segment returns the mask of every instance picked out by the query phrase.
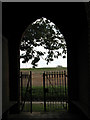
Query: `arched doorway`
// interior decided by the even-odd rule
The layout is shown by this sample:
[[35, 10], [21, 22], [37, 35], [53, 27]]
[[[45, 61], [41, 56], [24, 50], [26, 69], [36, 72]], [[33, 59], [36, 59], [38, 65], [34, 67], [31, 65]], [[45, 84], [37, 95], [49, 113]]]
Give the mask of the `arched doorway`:
[[[38, 110], [39, 112], [42, 111], [56, 111], [69, 108], [68, 107], [68, 87], [67, 82], [68, 84], [67, 73], [67, 66], [65, 67], [59, 65], [59, 63], [61, 59], [59, 58], [66, 58], [67, 54], [66, 56], [67, 51], [66, 42], [63, 35], [55, 24], [46, 18], [42, 17], [43, 18], [38, 19], [27, 27], [22, 36], [20, 45], [21, 51], [25, 51], [21, 54], [21, 58], [23, 58], [23, 61], [21, 62], [25, 63], [29, 61], [31, 58], [31, 64], [27, 64], [29, 65], [33, 64], [33, 68], [32, 69], [30, 65], [28, 68], [22, 69], [21, 70], [21, 88], [21, 103], [23, 104], [21, 108], [21, 110], [34, 112]], [[41, 68], [34, 68], [38, 66], [37, 65], [36, 63], [42, 58], [48, 63], [56, 60], [56, 58], [59, 59], [55, 67], [53, 63], [52, 62], [52, 67], [46, 66], [49, 68], [45, 68], [45, 66]], [[29, 78], [28, 79], [29, 72], [30, 74]], [[28, 92], [27, 90], [28, 88]], [[33, 105], [32, 103], [33, 101]]]
[[[87, 80], [88, 72], [85, 73], [87, 74], [83, 74], [85, 72], [82, 70], [88, 71], [88, 69], [82, 69], [82, 64], [87, 67], [88, 62], [87, 57], [89, 55], [84, 54], [84, 55], [79, 53], [87, 53], [88, 50], [86, 48], [84, 51], [83, 47], [89, 48], [88, 47], [88, 37], [87, 39], [88, 32], [88, 28], [86, 14], [84, 3], [77, 4], [67, 4], [59, 3], [61, 4], [56, 3], [52, 3], [52, 5], [45, 3], [36, 5], [37, 9], [37, 10], [32, 12], [32, 6], [35, 7], [33, 3], [15, 4], [10, 3], [8, 6], [8, 9], [5, 10], [3, 18], [4, 18], [3, 25], [4, 29], [3, 30], [4, 35], [7, 37], [9, 44], [9, 57], [10, 85], [10, 95], [6, 98], [10, 97], [11, 98], [10, 100], [16, 101], [18, 100], [19, 74], [19, 41], [22, 33], [27, 25], [30, 21], [32, 22], [34, 18], [38, 17], [36, 16], [41, 16], [41, 10], [43, 10], [43, 14], [49, 14], [47, 16], [55, 22], [56, 20], [57, 26], [58, 24], [61, 31], [65, 36], [66, 41], [67, 39], [68, 55], [68, 66], [69, 88], [69, 106], [70, 110], [75, 109], [76, 109], [75, 112], [77, 111], [76, 106], [78, 109], [81, 105], [80, 112], [83, 108], [83, 112], [84, 110], [88, 115], [89, 111], [88, 110], [90, 109], [88, 105], [89, 105], [88, 101], [89, 97], [89, 86], [88, 88], [86, 84], [84, 84], [84, 78], [85, 80], [85, 81], [88, 85], [88, 78]], [[45, 11], [47, 10], [42, 8], [47, 8], [48, 12], [48, 13]], [[82, 58], [82, 62], [78, 61]], [[83, 84], [81, 85], [82, 80], [83, 80]], [[37, 8], [39, 8], [38, 5], [40, 5], [40, 9]], [[12, 9], [13, 13], [12, 15], [11, 11]], [[25, 7], [27, 9], [22, 9]], [[66, 8], [66, 10], [63, 9]], [[82, 56], [86, 55], [85, 56], [85, 57]], [[17, 10], [17, 15], [16, 13]], [[80, 44], [83, 43], [82, 45]], [[82, 93], [83, 90], [83, 95]], [[76, 70], [77, 68], [77, 72]]]

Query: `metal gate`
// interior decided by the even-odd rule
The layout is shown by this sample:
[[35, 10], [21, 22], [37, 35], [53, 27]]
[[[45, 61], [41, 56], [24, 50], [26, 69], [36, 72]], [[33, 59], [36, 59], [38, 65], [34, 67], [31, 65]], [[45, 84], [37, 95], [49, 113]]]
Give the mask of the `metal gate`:
[[21, 71], [20, 80], [20, 111], [27, 112], [31, 112], [32, 114], [32, 72], [31, 71], [28, 73], [22, 73]]
[[37, 92], [39, 90], [35, 90], [32, 85], [32, 81], [33, 77], [32, 76], [32, 72], [30, 71], [27, 73], [22, 73], [21, 71], [20, 80], [20, 111], [27, 112], [31, 112], [32, 114], [32, 105], [33, 107], [32, 101], [33, 101], [37, 98], [34, 98], [34, 91], [41, 95], [36, 95], [39, 96], [39, 102], [38, 100], [39, 104], [41, 101], [43, 104], [43, 111], [56, 111], [63, 110], [68, 108], [68, 92], [67, 88], [68, 90], [67, 81], [68, 83], [67, 77], [67, 73], [66, 71], [52, 72], [44, 72], [42, 75], [42, 80], [43, 84], [42, 88], [42, 92]]
[[44, 98], [44, 111], [57, 111], [65, 109], [67, 109], [68, 105], [68, 92], [67, 88], [68, 90], [67, 81], [67, 72], [65, 71], [62, 71], [58, 72], [44, 72], [43, 75], [43, 82]]

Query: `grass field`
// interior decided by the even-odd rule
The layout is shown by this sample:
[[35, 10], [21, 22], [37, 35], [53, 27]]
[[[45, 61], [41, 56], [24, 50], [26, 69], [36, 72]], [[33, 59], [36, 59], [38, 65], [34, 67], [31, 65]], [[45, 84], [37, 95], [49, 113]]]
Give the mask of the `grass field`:
[[52, 68], [48, 67], [50, 68], [24, 68], [19, 70], [23, 72], [23, 71], [27, 71], [38, 72], [42, 72], [47, 71], [45, 72], [50, 71], [56, 71], [67, 70], [67, 68], [65, 67], [50, 67]]
[[[48, 104], [47, 102], [46, 107], [46, 111], [49, 112], [55, 112], [53, 111], [58, 112], [62, 110], [62, 111], [66, 110], [63, 108], [66, 107], [66, 102], [64, 106], [60, 103], [58, 103], [54, 104], [56, 103], [52, 104], [54, 103], [49, 104], [51, 103]], [[41, 103], [37, 104], [33, 103], [32, 106], [32, 112], [44, 112], [44, 103]], [[25, 112], [30, 112], [31, 108], [30, 103], [26, 103], [23, 110]]]
[[[65, 99], [67, 99], [67, 87], [66, 90], [66, 94], [65, 91], [65, 87], [63, 86], [59, 87], [55, 87], [51, 88], [53, 87], [48, 87], [48, 92], [46, 94], [46, 100], [49, 101], [61, 101]], [[32, 87], [32, 97], [32, 101], [43, 101], [44, 99], [44, 93], [42, 85], [41, 87]], [[30, 98], [31, 94], [28, 92], [27, 91], [26, 97], [26, 101], [30, 101]], [[22, 99], [23, 101], [24, 99], [26, 89], [24, 86], [23, 90], [23, 94]]]

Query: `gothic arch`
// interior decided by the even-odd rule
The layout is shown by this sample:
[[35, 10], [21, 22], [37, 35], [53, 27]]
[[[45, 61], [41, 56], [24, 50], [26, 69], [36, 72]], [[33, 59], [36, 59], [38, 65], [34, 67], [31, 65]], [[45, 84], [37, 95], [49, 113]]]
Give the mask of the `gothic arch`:
[[[87, 103], [85, 97], [82, 102], [82, 96], [81, 89], [82, 91], [84, 87], [85, 92], [83, 93], [86, 98], [88, 98], [88, 92], [86, 86], [85, 87], [83, 83], [82, 87], [80, 84], [81, 80], [84, 83], [85, 75], [86, 77], [88, 72], [86, 68], [86, 74], [84, 75], [83, 73], [83, 77], [82, 79], [82, 74], [83, 72], [81, 68], [81, 64], [82, 62], [82, 64], [86, 65], [83, 67], [88, 68], [88, 62], [87, 64], [88, 58], [88, 54], [86, 54], [84, 53], [87, 53], [88, 43], [88, 29], [86, 12], [84, 3], [76, 4], [78, 3], [65, 4], [61, 3], [59, 4], [57, 3], [53, 4], [53, 2], [51, 7], [49, 2], [48, 6], [47, 3], [40, 3], [40, 9], [38, 9], [39, 3], [37, 3], [36, 9], [37, 10], [32, 12], [32, 6], [35, 7], [33, 3], [27, 4], [29, 3], [22, 4], [22, 5], [14, 3], [16, 5], [14, 6], [12, 2], [11, 4], [8, 5], [9, 9], [6, 9], [3, 14], [5, 13], [3, 24], [3, 35], [8, 39], [9, 49], [9, 66], [10, 84], [11, 90], [12, 90], [10, 95], [12, 100], [17, 100], [19, 95], [18, 93], [19, 87], [18, 89], [19, 81], [18, 83], [19, 75], [19, 50], [19, 46], [21, 38], [21, 36], [23, 32], [28, 25], [28, 24], [33, 22], [34, 20], [43, 16], [49, 19], [55, 23], [60, 29], [60, 32], [63, 33], [64, 36], [67, 44], [67, 59], [68, 71], [68, 75], [69, 83], [68, 81], [69, 91], [69, 101], [70, 109], [74, 108], [73, 105], [73, 101], [78, 101], [84, 104], [84, 102]], [[11, 8], [13, 12], [13, 14], [11, 14], [11, 13]], [[26, 5], [26, 9], [22, 9], [25, 7]], [[83, 52], [85, 56], [84, 58], [83, 56]], [[40, 11], [42, 10], [43, 12], [41, 13]], [[79, 60], [82, 60], [81, 63]], [[84, 94], [87, 93], [87, 96]], [[46, 10], [45, 8], [47, 8], [47, 12]], [[76, 75], [75, 73], [77, 73], [77, 77]], [[83, 104], [82, 107], [84, 108]], [[88, 109], [88, 106], [84, 106], [87, 107]], [[82, 48], [84, 47], [85, 49]], [[87, 80], [87, 82], [86, 85], [88, 82]]]

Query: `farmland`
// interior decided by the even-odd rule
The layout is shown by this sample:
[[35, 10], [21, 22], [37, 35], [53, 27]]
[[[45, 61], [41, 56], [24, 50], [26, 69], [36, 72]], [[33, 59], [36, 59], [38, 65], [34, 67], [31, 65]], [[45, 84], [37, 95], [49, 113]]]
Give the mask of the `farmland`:
[[36, 68], [22, 69], [20, 70], [22, 73], [27, 74], [31, 71], [32, 71], [32, 86], [42, 86], [43, 84], [43, 74], [44, 70], [46, 72], [51, 72], [64, 71], [65, 70], [66, 72], [67, 68], [65, 67], [54, 67], [50, 68]]

